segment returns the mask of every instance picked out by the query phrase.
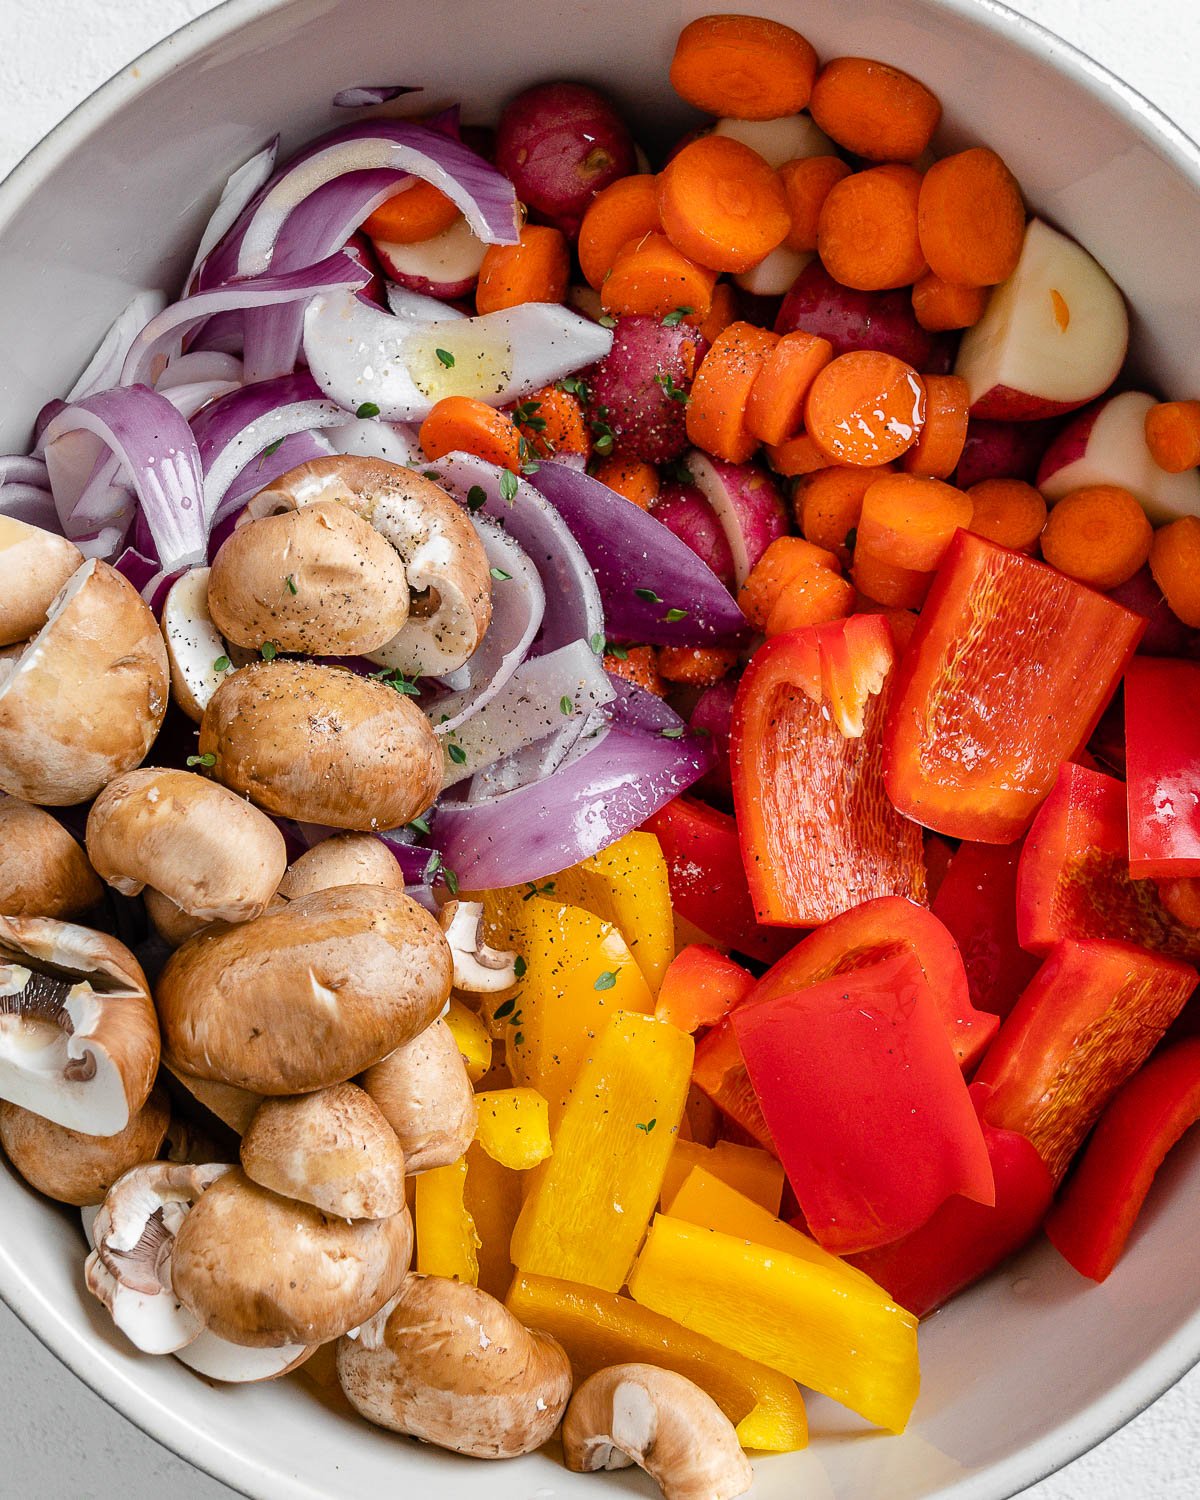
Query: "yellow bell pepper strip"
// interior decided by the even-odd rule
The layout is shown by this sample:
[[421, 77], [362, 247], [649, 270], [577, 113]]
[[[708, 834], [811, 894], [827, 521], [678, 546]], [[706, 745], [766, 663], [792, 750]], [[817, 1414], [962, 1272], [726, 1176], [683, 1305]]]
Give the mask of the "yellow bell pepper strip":
[[663, 1211], [670, 1214], [675, 1197], [694, 1168], [701, 1168], [772, 1215], [777, 1213], [781, 1205], [784, 1176], [782, 1164], [766, 1150], [722, 1140], [710, 1148], [693, 1141], [678, 1140], [667, 1165], [661, 1196]]
[[464, 1189], [469, 1167], [465, 1157], [446, 1166], [429, 1170], [416, 1176], [415, 1205], [417, 1268], [421, 1274], [453, 1278], [475, 1285], [478, 1281], [478, 1239], [472, 1217], [465, 1207]]
[[672, 1151], [689, 1084], [694, 1049], [691, 1037], [650, 1017], [626, 1014], [614, 1016], [595, 1039], [554, 1135], [554, 1156], [537, 1168], [512, 1239], [512, 1261], [522, 1272], [552, 1276], [616, 1292], [624, 1283], [660, 1193], [666, 1164]]
[[858, 1275], [814, 1264], [796, 1256], [660, 1215], [654, 1220], [628, 1285], [634, 1300], [754, 1361], [762, 1363], [845, 1405], [876, 1425], [896, 1433], [904, 1430], [919, 1390], [916, 1318]]
[[514, 1269], [510, 1255], [510, 1244], [514, 1227], [521, 1209], [523, 1185], [528, 1181], [528, 1175], [503, 1166], [492, 1158], [476, 1140], [466, 1151], [467, 1170], [464, 1188], [464, 1206], [472, 1218], [478, 1243], [478, 1285], [492, 1296], [503, 1300], [513, 1279]]
[[482, 1018], [456, 998], [452, 998], [444, 1018], [456, 1042], [472, 1084], [477, 1084], [490, 1068], [492, 1060], [492, 1040], [486, 1024]]
[[508, 1293], [505, 1304], [522, 1322], [557, 1337], [569, 1356], [576, 1385], [598, 1370], [620, 1363], [645, 1362], [677, 1372], [707, 1392], [735, 1425], [742, 1447], [763, 1451], [794, 1451], [807, 1446], [808, 1435], [803, 1396], [794, 1382], [775, 1371], [740, 1356], [702, 1336], [685, 1329], [626, 1297], [553, 1278], [518, 1274]]
[[552, 1150], [547, 1100], [532, 1088], [513, 1088], [477, 1093], [476, 1098], [478, 1109], [477, 1140], [487, 1154], [506, 1167], [519, 1171], [529, 1170], [550, 1156]]

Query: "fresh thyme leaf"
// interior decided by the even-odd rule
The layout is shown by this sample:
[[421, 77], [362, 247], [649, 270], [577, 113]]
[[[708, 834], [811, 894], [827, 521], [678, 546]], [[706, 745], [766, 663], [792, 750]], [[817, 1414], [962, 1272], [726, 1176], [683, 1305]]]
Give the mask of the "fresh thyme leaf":
[[358, 419], [367, 419], [377, 417], [380, 413], [380, 408], [375, 402], [367, 401], [361, 404], [356, 410], [355, 414]]

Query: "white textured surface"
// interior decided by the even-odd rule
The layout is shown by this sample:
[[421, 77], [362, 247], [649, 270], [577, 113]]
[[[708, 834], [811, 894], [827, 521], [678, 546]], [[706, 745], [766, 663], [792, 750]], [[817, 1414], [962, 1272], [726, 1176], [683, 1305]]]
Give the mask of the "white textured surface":
[[[7, 1500], [56, 1500], [67, 1494], [83, 1500], [146, 1500], [166, 1493], [174, 1500], [230, 1500], [233, 1492], [187, 1467], [114, 1413], [50, 1356], [9, 1312], [0, 1305], [0, 1387], [18, 1402], [19, 1420], [6, 1420], [0, 1440], [0, 1496]], [[21, 0], [0, 0], [0, 175], [88, 91], [167, 32], [213, 6], [213, 0], [42, 0], [34, 7]], [[1194, 81], [1200, 62], [1200, 7], [1191, 0], [1158, 0], [1150, 17], [1136, 0], [1010, 0], [1014, 7], [1055, 30], [1119, 73], [1200, 138], [1200, 97]], [[1200, 1372], [1195, 1372], [1131, 1425], [1061, 1473], [1026, 1492], [1026, 1500], [1189, 1500], [1200, 1491]]]

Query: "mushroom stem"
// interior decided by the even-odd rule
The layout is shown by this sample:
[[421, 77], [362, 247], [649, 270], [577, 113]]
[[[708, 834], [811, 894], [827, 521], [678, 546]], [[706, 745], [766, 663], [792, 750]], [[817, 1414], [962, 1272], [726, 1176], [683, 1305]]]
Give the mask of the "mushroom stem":
[[478, 994], [501, 992], [516, 983], [515, 953], [490, 947], [483, 939], [483, 903], [453, 899], [444, 904], [439, 914], [439, 921], [453, 956], [454, 987], [461, 991]]

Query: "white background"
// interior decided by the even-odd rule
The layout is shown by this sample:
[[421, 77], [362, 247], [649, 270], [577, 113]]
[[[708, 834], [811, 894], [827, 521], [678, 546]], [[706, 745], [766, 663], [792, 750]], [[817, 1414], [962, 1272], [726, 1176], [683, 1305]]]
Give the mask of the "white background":
[[[230, 1500], [234, 1492], [187, 1467], [112, 1411], [51, 1357], [5, 1308], [0, 1305], [0, 1391], [5, 1392], [5, 1410], [0, 1422], [0, 1496], [7, 1500], [152, 1500]], [[169, 31], [214, 6], [213, 0], [16, 0], [0, 0], [0, 176], [85, 94]], [[1124, 77], [1200, 139], [1200, 6], [1189, 0], [1012, 0], [1013, 7], [1046, 24]], [[1060, 1474], [1027, 1492], [1025, 1500], [1192, 1500], [1200, 1491], [1200, 1374], [1196, 1371], [1135, 1422]]]

